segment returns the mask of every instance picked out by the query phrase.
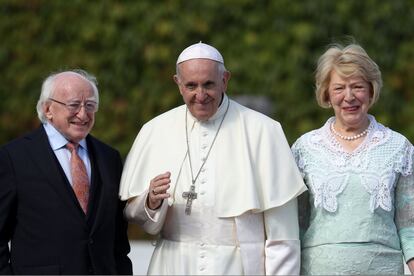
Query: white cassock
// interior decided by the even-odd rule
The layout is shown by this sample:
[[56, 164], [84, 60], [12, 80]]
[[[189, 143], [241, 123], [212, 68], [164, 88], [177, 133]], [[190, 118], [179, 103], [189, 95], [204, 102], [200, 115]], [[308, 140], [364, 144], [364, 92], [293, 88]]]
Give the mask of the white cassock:
[[[280, 124], [262, 114], [247, 108], [231, 100], [225, 95], [223, 101], [215, 115], [206, 122], [199, 122], [188, 112], [187, 124], [190, 144], [190, 153], [194, 178], [206, 156], [229, 103], [229, 108], [209, 156], [196, 182], [197, 199], [193, 200], [191, 215], [185, 215], [185, 207], [187, 200], [182, 197], [183, 192], [189, 191], [191, 183], [191, 175], [187, 151], [185, 128], [186, 105], [182, 105], [155, 118], [143, 126], [137, 137], [127, 158], [121, 181], [120, 196], [122, 200], [137, 197], [129, 202], [124, 212], [127, 219], [140, 225], [147, 233], [160, 235], [148, 269], [148, 274], [181, 274], [185, 275], [204, 274], [230, 274], [234, 275], [249, 274], [298, 274], [300, 266], [300, 246], [298, 229], [296, 197], [307, 189], [297, 168]], [[171, 172], [170, 198], [156, 211], [149, 210], [145, 205], [150, 179], [167, 171]]]

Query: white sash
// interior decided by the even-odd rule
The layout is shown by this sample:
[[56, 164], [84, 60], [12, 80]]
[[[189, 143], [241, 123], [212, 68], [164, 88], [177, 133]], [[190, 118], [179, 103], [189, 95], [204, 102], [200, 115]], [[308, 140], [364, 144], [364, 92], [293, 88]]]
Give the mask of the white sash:
[[207, 245], [220, 245], [237, 246], [237, 242], [235, 222], [233, 218], [217, 218], [213, 212], [213, 208], [193, 208], [191, 215], [185, 215], [185, 204], [174, 204], [168, 208], [168, 210], [161, 234], [162, 238], [168, 240], [184, 242], [192, 242], [203, 243]]

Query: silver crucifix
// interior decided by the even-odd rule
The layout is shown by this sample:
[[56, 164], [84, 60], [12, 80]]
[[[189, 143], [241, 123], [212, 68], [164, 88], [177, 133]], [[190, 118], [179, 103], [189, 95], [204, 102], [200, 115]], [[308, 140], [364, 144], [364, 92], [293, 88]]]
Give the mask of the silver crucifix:
[[197, 198], [197, 194], [195, 191], [195, 186], [193, 185], [190, 186], [190, 191], [186, 192], [183, 192], [182, 197], [187, 200], [185, 211], [186, 216], [187, 215], [191, 215], [192, 201]]

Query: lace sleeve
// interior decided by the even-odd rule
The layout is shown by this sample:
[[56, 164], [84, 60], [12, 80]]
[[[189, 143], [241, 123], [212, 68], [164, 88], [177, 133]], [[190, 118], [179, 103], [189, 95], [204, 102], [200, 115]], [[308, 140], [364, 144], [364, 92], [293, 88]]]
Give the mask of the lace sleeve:
[[395, 202], [396, 215], [395, 220], [400, 238], [400, 240], [405, 259], [407, 261], [414, 257], [414, 174], [412, 173], [407, 175], [401, 174], [396, 187]]
[[292, 154], [293, 155], [297, 166], [302, 176], [303, 178], [304, 176], [304, 162], [303, 157], [301, 153], [301, 141], [299, 138], [292, 146], [291, 148]]
[[[298, 197], [298, 212], [300, 236], [301, 241], [305, 232], [309, 226], [310, 213], [309, 192], [307, 191], [303, 193]], [[291, 150], [294, 157], [299, 170], [303, 178], [305, 177], [304, 168], [304, 162], [303, 157], [301, 153], [301, 139], [298, 139], [292, 146]]]

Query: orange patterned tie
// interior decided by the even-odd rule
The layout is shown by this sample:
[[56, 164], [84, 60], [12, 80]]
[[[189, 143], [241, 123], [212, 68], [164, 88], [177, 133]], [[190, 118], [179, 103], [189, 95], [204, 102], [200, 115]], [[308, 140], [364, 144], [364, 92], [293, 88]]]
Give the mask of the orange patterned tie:
[[70, 163], [71, 161], [71, 166], [72, 186], [78, 200], [85, 214], [87, 213], [88, 202], [89, 196], [89, 180], [85, 165], [81, 158], [79, 156], [77, 152], [78, 144], [74, 144], [70, 142], [65, 146], [71, 151], [71, 156]]

